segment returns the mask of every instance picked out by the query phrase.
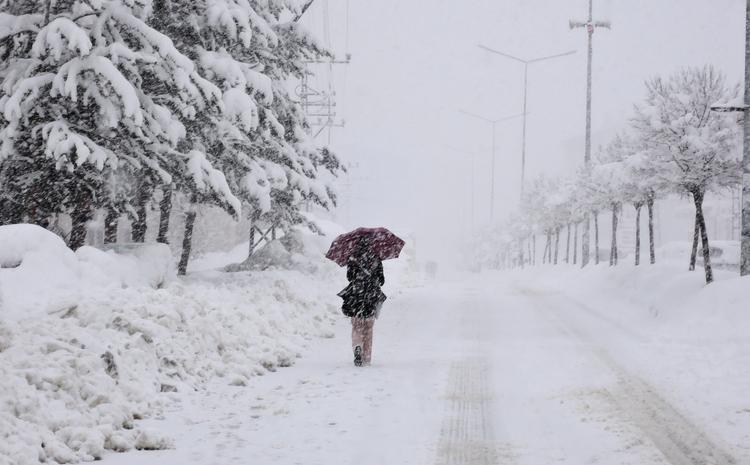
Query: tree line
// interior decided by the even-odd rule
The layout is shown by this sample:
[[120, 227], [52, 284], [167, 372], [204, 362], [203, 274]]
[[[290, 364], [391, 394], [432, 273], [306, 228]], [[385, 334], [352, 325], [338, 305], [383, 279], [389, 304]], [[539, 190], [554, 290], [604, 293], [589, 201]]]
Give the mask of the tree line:
[[[731, 114], [712, 111], [713, 106], [732, 103], [740, 99], [740, 87], [728, 85], [724, 75], [711, 66], [684, 68], [668, 77], [655, 77], [645, 82], [645, 99], [635, 106], [627, 127], [604, 146], [600, 147], [590, 165], [580, 168], [575, 175], [567, 178], [537, 178], [526, 189], [521, 202], [520, 211], [501, 226], [489, 233], [502, 251], [502, 263], [518, 266], [536, 263], [536, 236], [543, 236], [542, 263], [577, 263], [579, 228], [586, 217], [593, 218], [595, 264], [599, 263], [599, 223], [601, 215], [608, 214], [611, 227], [609, 265], [618, 265], [617, 232], [623, 208], [632, 208], [635, 213], [635, 266], [640, 264], [641, 240], [640, 218], [644, 207], [648, 216], [648, 235], [649, 263], [656, 263], [654, 239], [654, 204], [658, 199], [675, 194], [691, 200], [694, 208], [693, 240], [688, 269], [695, 270], [699, 242], [701, 246], [706, 283], [713, 282], [709, 240], [703, 208], [705, 196], [738, 186], [741, 182], [740, 155], [742, 139], [737, 117]], [[564, 238], [564, 259], [561, 250], [561, 234]]]
[[180, 273], [186, 269], [198, 206], [218, 206], [236, 218], [245, 217], [284, 229], [301, 224], [316, 228], [303, 214], [303, 206], [313, 204], [330, 209], [337, 201], [329, 181], [345, 170], [335, 154], [314, 144], [305, 115], [293, 93], [294, 83], [305, 75], [308, 62], [331, 56], [298, 21], [302, 11], [295, 1], [279, 0], [0, 0], [0, 121], [0, 224], [29, 222], [47, 227], [60, 215], [71, 219], [66, 241], [73, 250], [85, 244], [88, 224], [97, 217], [104, 223], [104, 243], [116, 242], [119, 221], [130, 221], [133, 242], [145, 241], [147, 210], [157, 208], [159, 212], [158, 242], [166, 242], [170, 215], [176, 203], [186, 214]]

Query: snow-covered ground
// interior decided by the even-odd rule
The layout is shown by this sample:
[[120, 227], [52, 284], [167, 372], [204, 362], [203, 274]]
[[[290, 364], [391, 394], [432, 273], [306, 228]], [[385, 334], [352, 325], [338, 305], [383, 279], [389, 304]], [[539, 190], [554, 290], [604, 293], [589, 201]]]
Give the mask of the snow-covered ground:
[[750, 405], [748, 401], [750, 349], [746, 336], [750, 319], [742, 313], [741, 299], [747, 301], [747, 281], [726, 277], [711, 287], [702, 286], [700, 272], [690, 274], [673, 264], [653, 267], [579, 270], [562, 267], [521, 272], [466, 275], [394, 293], [376, 326], [374, 364], [369, 369], [356, 369], [350, 364], [348, 322], [337, 319], [334, 338], [311, 343], [296, 366], [253, 381], [243, 388], [214, 382], [207, 390], [181, 393], [164, 420], [149, 421], [149, 427], [170, 431], [176, 438], [174, 450], [107, 455], [106, 464], [225, 464], [240, 463], [307, 464], [498, 464], [715, 464], [750, 462]]
[[[339, 267], [321, 258], [327, 239], [300, 233], [297, 250], [283, 254], [288, 269], [268, 265], [266, 271], [229, 273], [205, 268], [179, 280], [167, 271], [171, 259], [164, 246], [133, 247], [130, 253], [115, 254], [85, 247], [73, 253], [54, 234], [30, 225], [0, 226], [0, 295], [0, 384], [0, 464], [24, 465], [48, 461], [66, 462], [99, 459], [108, 450], [171, 448], [174, 436], [167, 429], [145, 427], [184, 393], [203, 390], [207, 383], [239, 386], [249, 384], [254, 378], [293, 364], [312, 339], [332, 337], [331, 324], [337, 313], [337, 292], [346, 280], [336, 274]], [[224, 264], [246, 257], [247, 244], [224, 256]]]
[[[80, 459], [97, 431], [136, 449], [120, 454], [93, 450], [109, 465], [130, 464], [452, 464], [733, 464], [750, 463], [750, 377], [746, 369], [750, 362], [750, 320], [745, 309], [750, 293], [749, 281], [721, 271], [715, 284], [704, 286], [702, 271], [686, 272], [683, 260], [650, 266], [542, 267], [520, 271], [444, 276], [438, 280], [420, 281], [398, 262], [386, 262], [388, 303], [375, 327], [373, 367], [358, 369], [351, 364], [348, 321], [337, 314], [335, 294], [344, 281], [343, 271], [307, 256], [308, 271], [273, 270], [231, 273], [210, 270], [245, 256], [241, 245], [234, 252], [203, 257], [190, 277], [150, 291], [127, 288], [68, 317], [53, 316], [13, 328], [12, 344], [0, 353], [0, 359], [16, 384], [3, 384], [3, 452], [26, 458], [53, 435], [68, 447], [84, 440], [76, 453]], [[107, 374], [106, 350], [113, 354], [119, 379]], [[107, 388], [88, 397], [73, 397], [91, 387]], [[115, 428], [114, 417], [132, 429]], [[128, 324], [112, 326], [118, 316]], [[294, 366], [276, 370], [294, 360]]]

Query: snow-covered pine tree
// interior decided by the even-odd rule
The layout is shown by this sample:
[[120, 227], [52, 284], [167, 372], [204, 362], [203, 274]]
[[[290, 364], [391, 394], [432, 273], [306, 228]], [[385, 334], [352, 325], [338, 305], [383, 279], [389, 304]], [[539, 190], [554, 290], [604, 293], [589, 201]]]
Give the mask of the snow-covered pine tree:
[[120, 209], [133, 208], [135, 201], [127, 195], [134, 190], [122, 187], [123, 180], [140, 179], [145, 190], [160, 184], [170, 184], [178, 177], [190, 178], [198, 191], [207, 190], [224, 202], [239, 208], [239, 202], [231, 193], [221, 172], [213, 169], [198, 147], [180, 151], [180, 144], [186, 137], [186, 128], [180, 119], [193, 119], [219, 105], [222, 95], [218, 88], [199, 75], [192, 61], [177, 50], [170, 39], [147, 25], [145, 21], [152, 8], [149, 0], [57, 1], [29, 0], [19, 3], [2, 0], [10, 13], [0, 16], [0, 52], [4, 58], [1, 65], [0, 119], [0, 169], [5, 198], [16, 198], [20, 210], [11, 220], [25, 219], [33, 221], [59, 213], [70, 213], [74, 225], [69, 242], [74, 249], [84, 243], [85, 225], [97, 208]]
[[702, 244], [705, 275], [707, 284], [713, 281], [708, 236], [703, 213], [703, 201], [707, 193], [737, 185], [740, 181], [738, 146], [741, 140], [734, 115], [712, 112], [710, 107], [718, 102], [734, 100], [739, 94], [739, 86], [727, 86], [725, 76], [710, 65], [699, 68], [686, 68], [666, 78], [657, 77], [646, 81], [646, 97], [644, 102], [636, 107], [632, 124], [637, 136], [648, 149], [648, 153], [659, 172], [659, 176], [667, 181], [674, 191], [692, 196], [695, 207], [695, 243], [699, 235]]
[[327, 208], [336, 202], [330, 185], [320, 180], [319, 170], [324, 169], [336, 175], [342, 168], [337, 158], [326, 149], [317, 148], [306, 131], [305, 115], [289, 90], [294, 79], [302, 76], [308, 61], [327, 54], [293, 19], [298, 11], [295, 2], [282, 1], [212, 0], [156, 0], [152, 23], [154, 27], [174, 37], [178, 48], [197, 62], [202, 74], [223, 90], [226, 121], [218, 130], [217, 152], [224, 154], [220, 165], [232, 189], [247, 206], [248, 217], [285, 228], [308, 221], [300, 211], [304, 201], [310, 201]]

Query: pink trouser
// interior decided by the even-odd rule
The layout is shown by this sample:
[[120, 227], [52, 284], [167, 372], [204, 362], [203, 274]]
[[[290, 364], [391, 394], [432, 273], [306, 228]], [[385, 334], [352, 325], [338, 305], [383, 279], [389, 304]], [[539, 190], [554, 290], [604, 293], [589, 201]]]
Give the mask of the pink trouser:
[[371, 360], [372, 348], [373, 329], [375, 318], [365, 318], [351, 317], [352, 327], [352, 347], [361, 346], [362, 348], [362, 360], [364, 364], [370, 364]]

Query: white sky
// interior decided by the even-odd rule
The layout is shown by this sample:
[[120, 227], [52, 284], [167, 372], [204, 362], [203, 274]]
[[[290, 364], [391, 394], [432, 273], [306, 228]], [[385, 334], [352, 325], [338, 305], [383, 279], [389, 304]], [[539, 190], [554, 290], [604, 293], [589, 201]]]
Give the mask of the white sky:
[[[345, 161], [352, 163], [351, 187], [341, 186], [342, 205], [337, 218], [348, 225], [382, 225], [415, 232], [425, 254], [440, 253], [470, 227], [470, 156], [447, 149], [453, 146], [476, 152], [475, 221], [478, 226], [489, 221], [491, 126], [461, 114], [460, 109], [496, 118], [522, 112], [523, 65], [478, 49], [479, 42], [517, 56], [533, 58], [577, 49], [577, 54], [529, 67], [527, 159], [527, 180], [542, 172], [550, 175], [570, 173], [582, 162], [585, 106], [586, 36], [583, 30], [569, 30], [568, 19], [585, 19], [588, 0], [350, 0], [348, 47], [344, 27], [347, 0], [317, 0], [304, 21], [320, 35], [326, 3], [330, 12], [332, 49], [341, 55], [348, 48], [353, 62], [335, 73], [340, 115], [346, 119], [346, 127], [332, 132], [333, 147]], [[735, 83], [742, 78], [744, 51], [744, 0], [595, 0], [594, 17], [612, 21], [612, 30], [599, 30], [594, 34], [593, 146], [603, 143], [626, 123], [633, 104], [643, 96], [643, 80], [655, 74], [668, 74], [683, 66], [715, 64]], [[501, 219], [515, 209], [519, 196], [521, 120], [515, 119], [498, 125], [495, 197], [495, 219]]]

